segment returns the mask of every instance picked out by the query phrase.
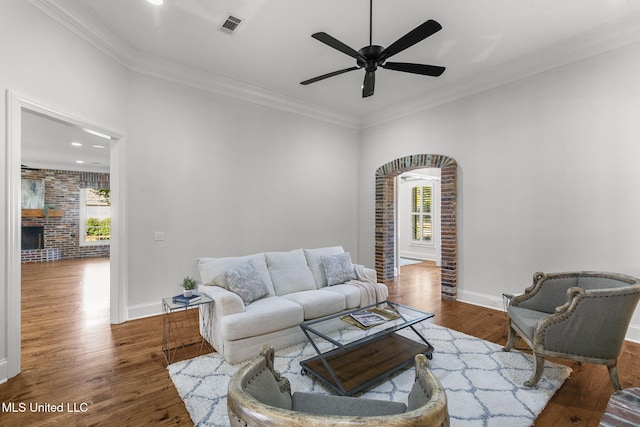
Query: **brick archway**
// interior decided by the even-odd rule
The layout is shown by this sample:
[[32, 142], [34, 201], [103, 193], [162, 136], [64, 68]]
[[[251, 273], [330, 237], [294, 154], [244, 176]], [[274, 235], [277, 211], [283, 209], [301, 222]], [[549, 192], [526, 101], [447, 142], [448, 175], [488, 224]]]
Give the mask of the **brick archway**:
[[457, 189], [457, 164], [455, 160], [449, 157], [435, 154], [418, 154], [397, 159], [378, 168], [376, 172], [375, 227], [375, 266], [378, 276], [382, 281], [394, 278], [396, 229], [395, 214], [395, 182], [394, 178], [404, 172], [422, 168], [441, 168], [441, 256], [442, 260], [441, 273], [441, 289], [442, 297], [448, 299], [455, 299], [457, 294], [457, 220], [456, 211]]

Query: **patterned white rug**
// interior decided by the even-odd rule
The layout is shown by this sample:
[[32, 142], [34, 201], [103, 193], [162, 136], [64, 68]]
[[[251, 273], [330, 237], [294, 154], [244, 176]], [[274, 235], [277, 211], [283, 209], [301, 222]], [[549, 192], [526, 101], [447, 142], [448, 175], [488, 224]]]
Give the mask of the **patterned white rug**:
[[[571, 369], [561, 365], [546, 362], [543, 376], [536, 388], [529, 388], [522, 385], [529, 377], [533, 368], [532, 356], [518, 351], [502, 352], [502, 346], [424, 321], [417, 328], [435, 348], [430, 367], [446, 389], [452, 427], [530, 426], [556, 391], [570, 375]], [[196, 426], [229, 426], [226, 408], [226, 394], [229, 378], [241, 365], [228, 365], [217, 352], [173, 364], [168, 367], [170, 375], [193, 421]], [[310, 377], [301, 375], [300, 361], [316, 354], [310, 344], [306, 343], [276, 352], [275, 367], [290, 380], [292, 391], [329, 393]], [[406, 402], [414, 377], [414, 370], [410, 368], [364, 393], [362, 397]], [[409, 329], [402, 334], [411, 338], [418, 337]]]

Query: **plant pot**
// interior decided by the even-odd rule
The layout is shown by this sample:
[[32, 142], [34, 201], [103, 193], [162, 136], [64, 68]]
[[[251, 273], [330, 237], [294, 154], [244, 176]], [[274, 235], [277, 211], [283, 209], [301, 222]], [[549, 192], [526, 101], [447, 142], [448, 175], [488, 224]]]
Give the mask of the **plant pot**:
[[193, 290], [189, 290], [185, 289], [184, 291], [183, 289], [183, 296], [186, 297], [191, 297], [193, 294]]

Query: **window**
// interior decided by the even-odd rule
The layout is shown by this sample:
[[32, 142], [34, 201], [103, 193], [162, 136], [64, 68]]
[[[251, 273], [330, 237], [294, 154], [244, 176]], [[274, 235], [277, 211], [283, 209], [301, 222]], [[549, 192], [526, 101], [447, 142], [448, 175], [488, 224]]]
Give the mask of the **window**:
[[411, 209], [412, 239], [417, 242], [432, 242], [432, 216], [433, 202], [432, 198], [433, 194], [433, 188], [430, 186], [417, 186], [412, 188]]
[[111, 228], [110, 225], [110, 189], [95, 189], [85, 188], [80, 190], [80, 245], [102, 245], [109, 244]]

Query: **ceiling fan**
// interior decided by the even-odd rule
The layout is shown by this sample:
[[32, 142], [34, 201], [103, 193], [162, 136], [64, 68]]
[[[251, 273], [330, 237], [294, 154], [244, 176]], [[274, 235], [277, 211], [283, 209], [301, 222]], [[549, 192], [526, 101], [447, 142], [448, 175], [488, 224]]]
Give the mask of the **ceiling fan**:
[[421, 41], [442, 29], [441, 25], [433, 20], [428, 20], [403, 36], [386, 48], [372, 43], [372, 6], [373, 0], [370, 0], [370, 20], [369, 45], [357, 51], [324, 32], [313, 33], [312, 37], [331, 47], [356, 59], [356, 66], [339, 70], [300, 82], [304, 86], [331, 77], [362, 68], [366, 71], [362, 88], [362, 98], [374, 95], [375, 81], [375, 72], [379, 66], [386, 69], [436, 77], [441, 75], [445, 71], [445, 67], [412, 63], [396, 62], [385, 62], [388, 58], [399, 53]]

